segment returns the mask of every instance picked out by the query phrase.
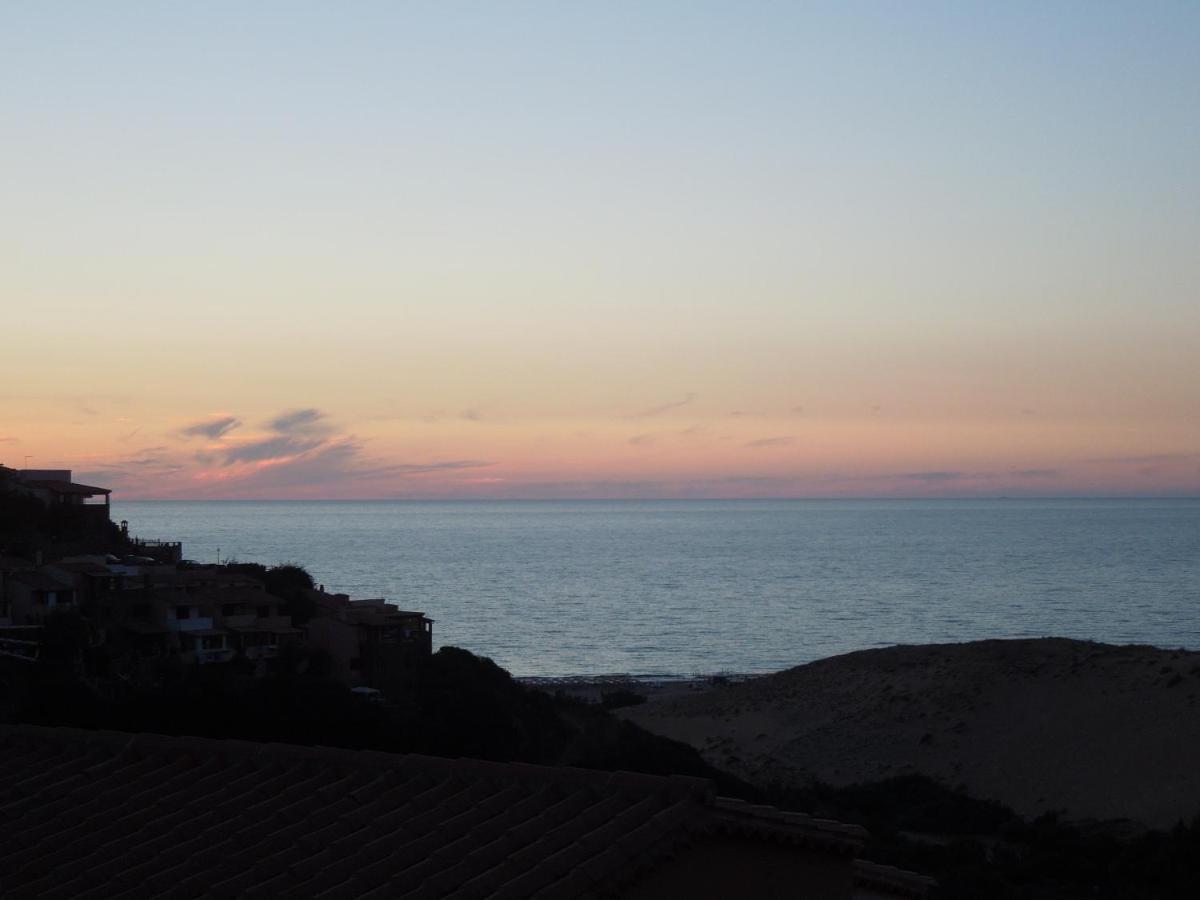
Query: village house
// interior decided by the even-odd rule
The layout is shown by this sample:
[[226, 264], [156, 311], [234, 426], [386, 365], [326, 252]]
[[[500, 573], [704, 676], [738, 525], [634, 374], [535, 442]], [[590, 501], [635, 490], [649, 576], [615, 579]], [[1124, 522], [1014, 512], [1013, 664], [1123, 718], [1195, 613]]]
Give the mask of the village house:
[[302, 634], [285, 612], [283, 600], [266, 592], [262, 581], [221, 566], [178, 568], [171, 566], [147, 566], [126, 575], [123, 588], [105, 595], [97, 605], [97, 615], [109, 632], [119, 632], [135, 657], [143, 660], [176, 655], [182, 663], [207, 664], [230, 662], [239, 657], [259, 665], [278, 656], [282, 646], [300, 641]]
[[432, 653], [432, 620], [420, 612], [400, 610], [397, 605], [381, 599], [350, 600], [346, 594], [332, 594], [313, 588], [304, 593], [315, 604], [315, 612], [307, 625], [308, 646], [329, 654], [333, 677], [353, 687], [367, 687], [385, 691], [401, 687], [410, 682], [415, 668]]
[[[333, 676], [349, 686], [385, 690], [409, 684], [418, 663], [432, 653], [432, 620], [420, 612], [406, 611], [383, 599], [350, 600], [346, 595], [308, 591], [314, 612], [306, 628], [296, 627], [282, 599], [267, 593], [262, 581], [232, 566], [190, 564], [183, 560], [179, 542], [131, 539], [126, 521], [120, 523], [118, 555], [73, 546], [72, 554], [43, 565], [41, 549], [33, 564], [9, 565], [0, 570], [0, 627], [20, 627], [36, 630], [50, 613], [68, 609], [79, 611], [89, 626], [95, 646], [104, 646], [117, 671], [126, 677], [148, 674], [155, 661], [169, 659], [185, 664], [211, 665], [242, 660], [253, 664], [259, 673], [290, 644], [305, 644], [328, 655]], [[93, 510], [96, 521], [108, 521], [110, 490], [73, 482], [71, 470], [13, 469], [0, 467], [0, 488], [34, 497], [48, 509]], [[39, 636], [26, 630], [18, 638], [35, 644]]]
[[5, 575], [3, 584], [4, 596], [2, 607], [9, 625], [40, 625], [50, 613], [77, 608], [78, 593], [71, 581], [42, 570], [12, 572]]
[[71, 508], [86, 512], [105, 521], [109, 520], [111, 490], [73, 482], [71, 470], [52, 470], [26, 469], [16, 471], [15, 476], [8, 479], [8, 489], [26, 493], [38, 499], [47, 507], [52, 509]]
[[0, 626], [13, 625], [11, 601], [9, 598], [8, 581], [14, 574], [31, 571], [35, 568], [33, 562], [23, 558], [0, 553]]

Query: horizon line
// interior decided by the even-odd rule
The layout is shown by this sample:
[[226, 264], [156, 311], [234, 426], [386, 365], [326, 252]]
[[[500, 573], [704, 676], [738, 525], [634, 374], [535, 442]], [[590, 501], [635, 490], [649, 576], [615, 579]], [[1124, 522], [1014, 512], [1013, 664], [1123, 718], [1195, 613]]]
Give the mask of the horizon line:
[[1022, 501], [1037, 500], [1200, 500], [1200, 493], [1184, 494], [1089, 494], [1021, 495], [898, 496], [888, 495], [741, 497], [734, 496], [712, 497], [522, 497], [461, 496], [457, 497], [297, 498], [226, 497], [216, 498], [166, 498], [140, 497], [112, 501], [123, 502], [218, 503], [224, 502], [313, 503], [388, 503], [401, 502], [424, 503], [463, 502], [488, 503], [525, 502], [781, 502], [895, 501], [900, 502], [923, 501], [1000, 500]]

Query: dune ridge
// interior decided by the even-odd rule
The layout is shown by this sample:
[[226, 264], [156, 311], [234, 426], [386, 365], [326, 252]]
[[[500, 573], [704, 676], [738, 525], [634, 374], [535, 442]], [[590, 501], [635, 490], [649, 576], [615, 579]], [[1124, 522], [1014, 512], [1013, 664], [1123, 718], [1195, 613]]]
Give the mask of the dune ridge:
[[997, 800], [1028, 816], [1056, 809], [1072, 820], [1129, 818], [1154, 827], [1166, 827], [1200, 813], [1200, 653], [1135, 645], [1118, 646], [1059, 638], [1042, 638], [891, 647], [842, 654], [753, 680], [700, 693], [664, 695], [623, 711], [627, 718], [656, 733], [692, 744], [712, 763], [757, 784], [824, 782], [840, 786], [919, 772], [983, 798]]

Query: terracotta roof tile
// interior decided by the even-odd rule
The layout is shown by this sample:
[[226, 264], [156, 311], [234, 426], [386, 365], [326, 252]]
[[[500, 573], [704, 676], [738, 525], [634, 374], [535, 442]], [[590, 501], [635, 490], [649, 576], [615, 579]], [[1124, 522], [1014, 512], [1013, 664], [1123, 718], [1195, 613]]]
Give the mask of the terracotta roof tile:
[[841, 851], [862, 842], [859, 830], [715, 798], [709, 781], [267, 744], [0, 725], [0, 830], [11, 836], [0, 847], [0, 893], [7, 897], [318, 897], [555, 898], [607, 893], [700, 832], [731, 830], [786, 842], [804, 841]]

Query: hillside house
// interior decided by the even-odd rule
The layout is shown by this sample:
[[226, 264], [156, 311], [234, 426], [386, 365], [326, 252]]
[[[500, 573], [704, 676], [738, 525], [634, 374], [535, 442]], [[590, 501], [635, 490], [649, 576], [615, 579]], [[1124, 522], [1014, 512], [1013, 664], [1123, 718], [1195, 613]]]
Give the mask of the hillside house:
[[111, 490], [73, 482], [71, 470], [46, 470], [26, 469], [18, 470], [16, 479], [10, 480], [10, 487], [32, 495], [51, 509], [70, 508], [88, 512], [108, 522]]
[[1, 606], [10, 622], [6, 624], [21, 625], [41, 624], [46, 616], [57, 611], [77, 608], [78, 593], [71, 581], [42, 570], [8, 572], [3, 579], [4, 598]]
[[333, 676], [352, 687], [369, 687], [385, 691], [401, 687], [410, 681], [417, 666], [432, 653], [432, 620], [420, 612], [406, 611], [383, 599], [351, 600], [345, 594], [329, 594], [320, 590], [309, 590], [306, 595], [315, 603], [316, 611], [307, 626], [309, 647], [329, 653]]

